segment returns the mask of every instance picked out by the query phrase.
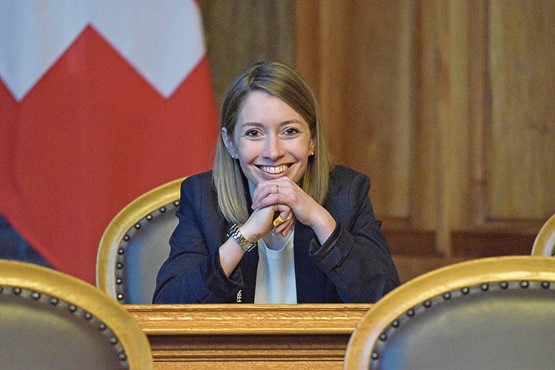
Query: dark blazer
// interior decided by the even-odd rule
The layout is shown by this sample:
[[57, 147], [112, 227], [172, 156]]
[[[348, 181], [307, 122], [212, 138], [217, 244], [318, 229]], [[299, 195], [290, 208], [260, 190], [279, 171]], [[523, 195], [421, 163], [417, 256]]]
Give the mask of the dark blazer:
[[[369, 196], [370, 182], [367, 176], [342, 166], [336, 166], [330, 175], [329, 192], [324, 206], [337, 221], [337, 227], [327, 241], [321, 246], [313, 230], [297, 221], [294, 238], [294, 254], [298, 303], [373, 303], [399, 284], [399, 278], [386, 241], [380, 231], [381, 222], [375, 220]], [[242, 260], [228, 279], [219, 263], [219, 248], [227, 240], [226, 233], [230, 227], [219, 211], [216, 193], [212, 184], [212, 173], [208, 172], [189, 177], [182, 183], [180, 207], [177, 212], [179, 223], [170, 239], [171, 250], [169, 257], [159, 270], [153, 303], [253, 303], [259, 252], [256, 247], [245, 254]]]

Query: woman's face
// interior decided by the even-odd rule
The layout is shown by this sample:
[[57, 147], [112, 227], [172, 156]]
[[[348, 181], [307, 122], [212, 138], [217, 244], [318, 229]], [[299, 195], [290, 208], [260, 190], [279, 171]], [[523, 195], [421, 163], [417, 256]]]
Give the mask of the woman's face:
[[230, 154], [239, 160], [242, 171], [249, 181], [249, 186], [252, 190], [262, 181], [275, 179], [286, 176], [297, 184], [301, 180], [307, 169], [309, 155], [314, 151], [314, 145], [308, 124], [300, 115], [281, 99], [263, 92], [253, 91], [247, 96], [238, 117], [232, 138], [229, 136], [225, 128], [222, 131], [223, 139]]

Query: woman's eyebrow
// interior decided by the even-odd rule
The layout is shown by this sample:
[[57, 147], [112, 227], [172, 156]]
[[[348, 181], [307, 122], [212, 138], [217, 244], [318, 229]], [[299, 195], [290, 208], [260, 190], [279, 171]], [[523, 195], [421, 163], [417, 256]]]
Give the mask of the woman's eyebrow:
[[[266, 126], [263, 123], [255, 121], [247, 121], [245, 122], [239, 123], [240, 128], [241, 127], [249, 126], [258, 127], [262, 127]], [[295, 124], [302, 124], [303, 122], [298, 119], [294, 118], [292, 119], [286, 120], [279, 123], [278, 126], [282, 126], [294, 123]]]
[[239, 126], [242, 127], [248, 126], [259, 127], [263, 127], [264, 125], [262, 123], [254, 121], [246, 121], [248, 122], [239, 123]]

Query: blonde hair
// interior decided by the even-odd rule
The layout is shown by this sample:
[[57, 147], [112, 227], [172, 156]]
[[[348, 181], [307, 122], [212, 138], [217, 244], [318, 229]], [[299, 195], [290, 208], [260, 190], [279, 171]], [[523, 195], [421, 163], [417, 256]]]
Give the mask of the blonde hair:
[[318, 104], [314, 94], [303, 78], [292, 68], [281, 62], [270, 61], [255, 63], [243, 71], [229, 87], [221, 109], [220, 128], [220, 133], [216, 146], [215, 160], [213, 170], [214, 185], [217, 193], [219, 207], [226, 220], [231, 223], [243, 224], [249, 218], [248, 195], [248, 185], [240, 167], [239, 161], [231, 157], [222, 139], [221, 129], [225, 128], [232, 137], [241, 109], [246, 98], [252, 91], [261, 91], [274, 96], [282, 100], [303, 117], [309, 126], [314, 146], [314, 156], [309, 157], [307, 169], [299, 185], [308, 194], [320, 204], [324, 203], [328, 190], [329, 174], [333, 166], [328, 151], [323, 131]]

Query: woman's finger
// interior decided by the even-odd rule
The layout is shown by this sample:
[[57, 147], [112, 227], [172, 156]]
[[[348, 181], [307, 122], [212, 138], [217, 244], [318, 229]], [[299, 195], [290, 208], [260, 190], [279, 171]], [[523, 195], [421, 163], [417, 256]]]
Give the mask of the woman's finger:
[[291, 215], [287, 220], [275, 227], [274, 228], [274, 232], [277, 234], [281, 234], [282, 236], [286, 236], [288, 232], [294, 228], [295, 218]]

